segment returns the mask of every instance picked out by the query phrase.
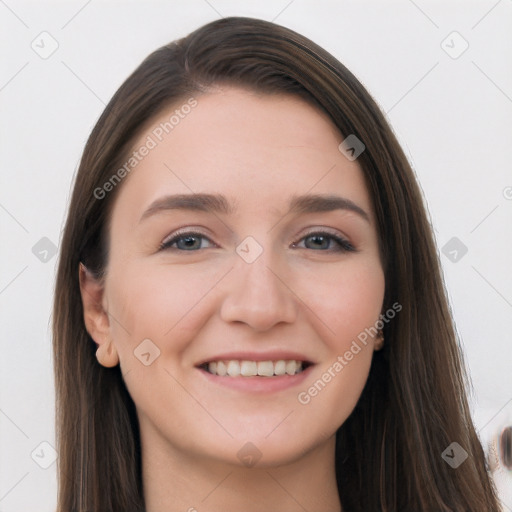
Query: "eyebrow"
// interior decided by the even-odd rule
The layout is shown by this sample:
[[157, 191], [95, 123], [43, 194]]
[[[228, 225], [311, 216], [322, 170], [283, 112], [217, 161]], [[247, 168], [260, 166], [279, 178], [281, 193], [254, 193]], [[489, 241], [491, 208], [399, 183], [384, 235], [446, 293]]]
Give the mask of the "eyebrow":
[[[210, 212], [229, 215], [236, 212], [236, 206], [232, 205], [223, 195], [217, 194], [193, 193], [187, 194], [169, 195], [155, 200], [145, 211], [141, 216], [140, 221], [161, 212], [172, 210], [184, 210]], [[308, 194], [299, 196], [295, 195], [291, 198], [288, 214], [298, 214], [317, 213], [338, 210], [346, 210], [355, 213], [363, 219], [370, 223], [370, 216], [365, 210], [349, 199], [335, 195]]]
[[223, 214], [232, 214], [235, 210], [234, 208], [223, 195], [215, 194], [192, 193], [190, 194], [182, 194], [165, 196], [154, 201], [142, 215], [140, 221], [157, 213], [169, 210], [186, 210], [211, 212]]
[[338, 209], [351, 211], [359, 216], [368, 222], [370, 222], [370, 216], [365, 210], [352, 201], [347, 198], [334, 195], [324, 195], [308, 194], [301, 196], [293, 196], [290, 203], [289, 213], [301, 214], [308, 213], [315, 213], [333, 211]]

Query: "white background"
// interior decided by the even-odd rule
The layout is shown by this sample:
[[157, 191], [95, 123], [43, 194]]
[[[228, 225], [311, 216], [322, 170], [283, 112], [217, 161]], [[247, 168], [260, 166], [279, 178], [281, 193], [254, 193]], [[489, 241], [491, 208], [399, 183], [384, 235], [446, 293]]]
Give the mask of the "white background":
[[[512, 35], [512, 1], [350, 1], [262, 0], [246, 2], [211, 0], [144, 2], [83, 1], [39, 2], [0, 0], [0, 34], [2, 50], [0, 65], [0, 163], [1, 167], [0, 210], [1, 241], [0, 266], [1, 363], [0, 367], [0, 512], [54, 511], [56, 500], [55, 462], [45, 470], [37, 463], [51, 463], [51, 447], [54, 443], [54, 404], [50, 320], [56, 256], [43, 263], [31, 250], [43, 236], [58, 246], [74, 173], [88, 135], [108, 100], [132, 70], [153, 50], [221, 16], [240, 15], [272, 20], [306, 35], [335, 55], [362, 81], [386, 113], [420, 180], [435, 230], [449, 295], [474, 387], [471, 403], [476, 424], [484, 443], [501, 426], [512, 423], [512, 171]], [[46, 31], [59, 43], [56, 51], [44, 60], [32, 49]], [[468, 248], [467, 254], [454, 263], [441, 250], [455, 236]], [[503, 493], [504, 510], [512, 510], [512, 497]]]

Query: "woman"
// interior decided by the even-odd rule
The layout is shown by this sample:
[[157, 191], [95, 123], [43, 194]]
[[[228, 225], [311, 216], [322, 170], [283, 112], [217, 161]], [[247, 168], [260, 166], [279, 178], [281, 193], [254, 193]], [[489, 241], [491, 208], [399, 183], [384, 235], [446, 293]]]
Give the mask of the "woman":
[[499, 507], [469, 411], [465, 389], [467, 381], [441, 275], [430, 226], [412, 170], [376, 103], [352, 74], [323, 49], [293, 31], [258, 19], [228, 18], [207, 25], [151, 54], [117, 91], [89, 137], [77, 175], [61, 248], [54, 308], [54, 342], [60, 482], [58, 511], [304, 510], [315, 511], [498, 511]]

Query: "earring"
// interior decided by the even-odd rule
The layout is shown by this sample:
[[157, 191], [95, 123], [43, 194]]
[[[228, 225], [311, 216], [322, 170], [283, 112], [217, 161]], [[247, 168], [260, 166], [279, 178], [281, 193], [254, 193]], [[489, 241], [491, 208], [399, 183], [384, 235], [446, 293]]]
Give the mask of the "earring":
[[98, 348], [96, 352], [96, 357], [98, 361], [102, 366], [110, 368], [115, 366], [119, 363], [119, 359], [117, 351], [111, 339], [101, 344]]
[[377, 335], [376, 344], [375, 342], [374, 349], [375, 351], [380, 350], [383, 348], [384, 342], [384, 334], [382, 330], [380, 330]]

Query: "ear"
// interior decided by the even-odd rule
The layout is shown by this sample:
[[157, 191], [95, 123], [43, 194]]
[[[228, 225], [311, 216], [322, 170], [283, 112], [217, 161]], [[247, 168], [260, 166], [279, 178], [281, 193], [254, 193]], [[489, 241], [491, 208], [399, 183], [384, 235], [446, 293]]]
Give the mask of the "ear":
[[110, 330], [110, 325], [104, 292], [104, 283], [99, 280], [81, 263], [79, 265], [79, 279], [85, 325], [86, 329], [98, 347], [96, 354], [98, 360], [103, 366], [110, 367], [115, 366], [119, 361], [116, 349], [112, 341]]

